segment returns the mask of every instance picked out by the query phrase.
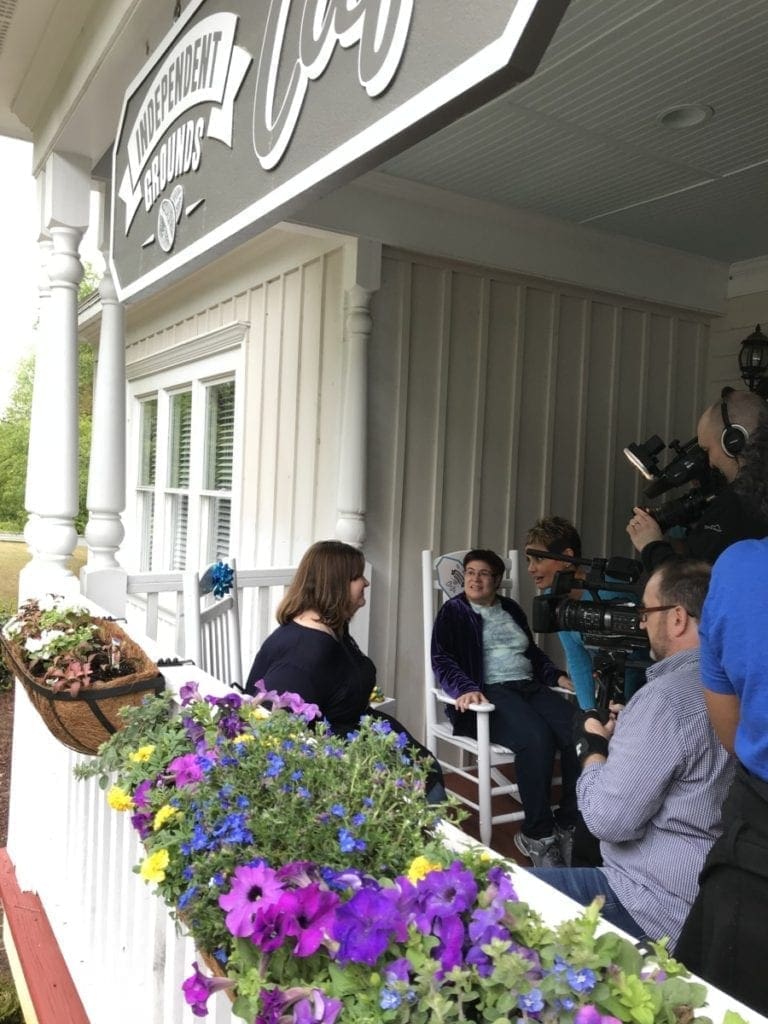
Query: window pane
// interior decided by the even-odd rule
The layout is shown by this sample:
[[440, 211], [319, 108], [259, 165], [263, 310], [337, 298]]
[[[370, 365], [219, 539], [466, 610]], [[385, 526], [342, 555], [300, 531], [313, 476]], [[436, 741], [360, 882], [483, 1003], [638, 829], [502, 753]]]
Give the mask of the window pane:
[[207, 419], [206, 442], [205, 490], [232, 490], [232, 480], [234, 428], [235, 387], [234, 380], [212, 386], [207, 389]]
[[139, 565], [140, 571], [149, 571], [152, 567], [153, 537], [154, 531], [154, 516], [155, 496], [153, 491], [140, 491], [138, 496], [139, 500], [139, 522], [140, 540]]
[[211, 562], [219, 559], [226, 560], [230, 553], [231, 499], [207, 496], [203, 498], [202, 519], [204, 526], [206, 541], [205, 560]]
[[189, 487], [190, 475], [192, 402], [191, 391], [171, 395], [171, 428], [169, 470], [169, 487], [184, 488]]
[[141, 429], [139, 479], [139, 485], [148, 486], [154, 485], [155, 481], [157, 438], [157, 417], [158, 405], [157, 398], [152, 398], [141, 403]]
[[169, 495], [170, 505], [170, 570], [182, 570], [186, 568], [188, 512], [189, 508], [189, 499], [187, 495], [179, 494]]

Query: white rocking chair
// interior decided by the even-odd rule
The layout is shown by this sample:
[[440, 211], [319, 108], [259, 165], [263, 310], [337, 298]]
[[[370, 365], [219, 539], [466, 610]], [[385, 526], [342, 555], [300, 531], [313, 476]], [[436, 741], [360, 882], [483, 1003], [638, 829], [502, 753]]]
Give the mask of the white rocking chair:
[[242, 657], [236, 564], [234, 559], [230, 559], [228, 564], [233, 573], [232, 588], [224, 597], [213, 597], [215, 565], [209, 566], [201, 576], [196, 572], [189, 571], [183, 574], [183, 589], [185, 656], [201, 668], [228, 685], [242, 688], [244, 684]]
[[[465, 551], [454, 552], [434, 557], [432, 551], [424, 550], [422, 556], [426, 745], [435, 755], [446, 773], [454, 775], [472, 784], [476, 795], [468, 796], [459, 791], [450, 789], [450, 776], [445, 786], [463, 803], [478, 814], [480, 838], [483, 845], [490, 846], [493, 825], [523, 820], [524, 813], [520, 804], [518, 787], [499, 768], [514, 764], [515, 754], [507, 748], [489, 741], [489, 715], [496, 709], [492, 703], [470, 705], [470, 710], [476, 714], [477, 738], [454, 735], [452, 725], [446, 718], [444, 706], [456, 703], [436, 684], [431, 663], [431, 639], [435, 613], [444, 599], [454, 596], [463, 589], [463, 559]], [[507, 572], [500, 588], [505, 595], [516, 599], [518, 595], [517, 553], [512, 551], [506, 563]], [[507, 796], [518, 802], [519, 810], [493, 814], [493, 798]], [[443, 760], [438, 753], [440, 744], [450, 747], [454, 754], [453, 760]], [[464, 764], [466, 754], [472, 755], [473, 763], [470, 768]]]

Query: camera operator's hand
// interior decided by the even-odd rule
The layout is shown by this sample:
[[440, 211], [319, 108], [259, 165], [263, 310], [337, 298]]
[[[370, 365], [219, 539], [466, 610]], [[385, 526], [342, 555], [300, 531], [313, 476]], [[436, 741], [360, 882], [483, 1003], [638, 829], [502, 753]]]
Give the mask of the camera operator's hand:
[[479, 691], [471, 691], [473, 692], [464, 693], [457, 697], [455, 701], [455, 706], [457, 710], [463, 712], [467, 710], [471, 704], [478, 704], [489, 703], [486, 697]]
[[640, 553], [648, 544], [663, 539], [663, 534], [655, 519], [642, 508], [634, 507], [632, 517], [627, 525], [626, 530], [636, 550]]
[[608, 759], [608, 743], [613, 731], [613, 725], [609, 725], [609, 715], [607, 711], [590, 710], [576, 715], [574, 721], [574, 741], [576, 752], [582, 767], [590, 763], [601, 763]]

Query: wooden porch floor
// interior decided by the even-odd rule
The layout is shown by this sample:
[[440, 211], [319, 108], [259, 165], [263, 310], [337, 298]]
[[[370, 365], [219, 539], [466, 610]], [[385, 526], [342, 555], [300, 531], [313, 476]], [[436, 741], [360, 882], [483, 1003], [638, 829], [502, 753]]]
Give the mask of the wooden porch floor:
[[[518, 851], [514, 844], [514, 835], [520, 830], [520, 822], [513, 822], [494, 826], [490, 846], [494, 850], [509, 860], [513, 861], [526, 867], [531, 867], [531, 862]], [[463, 809], [467, 816], [460, 824], [460, 828], [475, 839], [480, 840], [477, 814], [465, 807]], [[469, 793], [471, 788], [469, 783], [457, 776], [447, 773], [445, 777], [447, 789]], [[507, 797], [499, 797], [494, 800], [493, 809], [495, 813], [511, 812], [519, 809], [519, 804]]]

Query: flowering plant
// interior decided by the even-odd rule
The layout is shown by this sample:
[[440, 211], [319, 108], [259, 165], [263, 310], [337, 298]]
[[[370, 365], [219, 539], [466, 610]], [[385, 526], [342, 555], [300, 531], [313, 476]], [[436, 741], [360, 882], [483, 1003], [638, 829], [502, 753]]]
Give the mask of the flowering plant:
[[137, 668], [133, 662], [122, 655], [119, 641], [103, 635], [98, 621], [94, 620], [86, 608], [69, 604], [59, 595], [48, 595], [40, 600], [29, 600], [22, 604], [16, 614], [3, 627], [4, 636], [18, 647], [32, 674], [55, 691], [68, 690], [74, 696], [97, 681], [111, 679], [132, 673]]
[[424, 799], [426, 767], [414, 761], [405, 736], [395, 734], [386, 720], [364, 717], [357, 731], [344, 739], [333, 736], [314, 708], [291, 694], [200, 698], [193, 684], [183, 688], [178, 712], [168, 697], [154, 698], [126, 712], [126, 726], [103, 746], [97, 759], [78, 768], [79, 776], [100, 774], [111, 807], [130, 813], [147, 853], [137, 869], [191, 931], [213, 978], [196, 963], [183, 991], [195, 1014], [204, 1017], [211, 993], [227, 988], [238, 1016], [254, 1024], [359, 1024], [535, 1021], [598, 1024], [705, 1021], [694, 1013], [706, 1001], [705, 987], [684, 980], [685, 971], [659, 942], [648, 957], [613, 931], [598, 935], [599, 903], [554, 930], [545, 927], [537, 913], [517, 898], [512, 868], [480, 851], [454, 852], [442, 836], [440, 822], [450, 807], [432, 807]]

